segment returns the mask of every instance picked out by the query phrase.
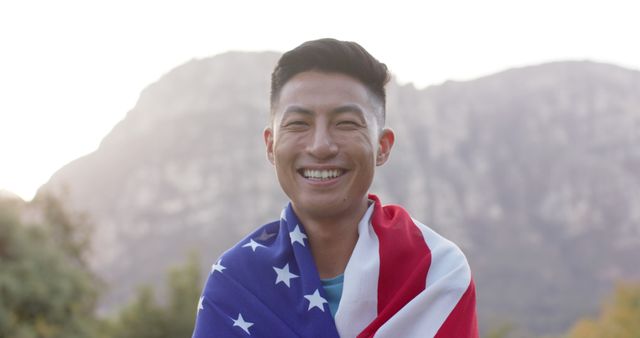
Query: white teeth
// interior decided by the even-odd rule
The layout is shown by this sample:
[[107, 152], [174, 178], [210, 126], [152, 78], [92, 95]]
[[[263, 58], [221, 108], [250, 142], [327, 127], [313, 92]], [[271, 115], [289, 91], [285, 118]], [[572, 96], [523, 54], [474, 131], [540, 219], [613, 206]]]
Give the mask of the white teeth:
[[316, 180], [325, 180], [334, 178], [340, 176], [344, 172], [340, 169], [326, 170], [318, 170], [304, 169], [303, 172], [303, 176], [306, 178]]

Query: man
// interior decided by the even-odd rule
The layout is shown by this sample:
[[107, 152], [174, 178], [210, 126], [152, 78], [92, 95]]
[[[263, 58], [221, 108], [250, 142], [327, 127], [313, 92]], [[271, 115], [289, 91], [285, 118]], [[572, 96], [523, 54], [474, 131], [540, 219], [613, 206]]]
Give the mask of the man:
[[198, 306], [194, 337], [453, 337], [477, 337], [474, 286], [466, 259], [456, 246], [409, 216], [405, 210], [397, 206], [383, 206], [377, 197], [368, 193], [376, 168], [388, 160], [395, 138], [393, 131], [385, 127], [385, 85], [389, 79], [387, 68], [356, 43], [322, 39], [308, 42], [282, 55], [272, 75], [271, 122], [264, 132], [267, 156], [274, 166], [280, 185], [291, 201], [277, 221], [264, 225], [221, 256], [213, 266]]

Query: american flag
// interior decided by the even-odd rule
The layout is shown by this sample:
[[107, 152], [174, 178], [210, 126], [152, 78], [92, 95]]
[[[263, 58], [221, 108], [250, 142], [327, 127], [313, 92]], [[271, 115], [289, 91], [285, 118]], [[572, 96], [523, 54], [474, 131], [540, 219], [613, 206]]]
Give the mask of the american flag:
[[397, 206], [382, 206], [376, 195], [368, 195], [373, 202], [358, 226], [359, 237], [344, 273], [343, 291], [334, 320], [329, 310], [327, 299], [308, 245], [308, 239], [290, 204], [282, 211], [280, 220], [264, 225], [222, 255], [212, 267], [197, 308], [197, 315], [193, 338], [213, 337], [391, 337], [395, 338], [412, 337], [478, 337], [476, 314], [475, 288], [466, 259], [457, 246], [410, 217], [405, 210]]

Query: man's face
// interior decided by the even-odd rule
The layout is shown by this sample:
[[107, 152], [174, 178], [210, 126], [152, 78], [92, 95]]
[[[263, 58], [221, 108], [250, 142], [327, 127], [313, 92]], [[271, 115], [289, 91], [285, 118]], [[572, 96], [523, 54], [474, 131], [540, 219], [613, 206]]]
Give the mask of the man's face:
[[281, 187], [291, 200], [296, 212], [320, 219], [334, 217], [366, 208], [368, 190], [373, 180], [375, 167], [386, 162], [394, 139], [392, 131], [388, 129], [380, 130], [377, 121], [377, 115], [381, 109], [380, 104], [358, 80], [343, 74], [308, 71], [297, 74], [284, 85], [274, 106], [274, 119], [271, 127], [264, 130], [264, 136], [269, 160], [274, 164]]

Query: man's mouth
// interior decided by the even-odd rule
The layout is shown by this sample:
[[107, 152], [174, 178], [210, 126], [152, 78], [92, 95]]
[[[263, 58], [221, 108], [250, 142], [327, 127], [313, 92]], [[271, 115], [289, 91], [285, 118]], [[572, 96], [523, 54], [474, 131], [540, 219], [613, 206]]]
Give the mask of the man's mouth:
[[342, 169], [324, 169], [320, 170], [316, 169], [300, 169], [299, 172], [301, 175], [307, 179], [321, 181], [330, 180], [342, 176], [346, 171]]

